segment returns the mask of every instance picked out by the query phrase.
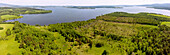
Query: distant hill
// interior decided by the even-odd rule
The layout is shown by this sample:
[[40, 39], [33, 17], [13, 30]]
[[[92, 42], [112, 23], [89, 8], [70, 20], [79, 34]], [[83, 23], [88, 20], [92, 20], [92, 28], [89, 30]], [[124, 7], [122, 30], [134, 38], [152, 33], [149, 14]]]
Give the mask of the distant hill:
[[32, 7], [30, 8], [39, 7], [43, 8], [48, 7], [58, 7], [56, 6], [33, 6], [35, 5], [31, 6], [21, 5], [14, 5], [10, 4], [0, 3], [0, 7]]
[[153, 8], [158, 9], [163, 9], [170, 10], [170, 5], [169, 7], [170, 3], [166, 3], [164, 4], [155, 4], [143, 5], [138, 5], [140, 6], [144, 6]]
[[14, 7], [18, 5], [12, 5], [8, 4], [0, 3], [0, 7]]
[[[163, 4], [153, 4], [139, 5], [117, 5], [103, 6], [64, 6], [62, 7], [72, 8], [85, 9], [89, 9], [102, 8], [120, 8], [132, 6], [143, 6], [151, 8], [159, 9], [163, 9], [170, 10], [170, 5], [169, 7], [170, 3], [165, 3]], [[48, 7], [59, 7], [57, 6], [30, 6], [18, 5], [14, 5], [2, 3], [0, 3], [0, 7], [39, 7], [43, 8]]]

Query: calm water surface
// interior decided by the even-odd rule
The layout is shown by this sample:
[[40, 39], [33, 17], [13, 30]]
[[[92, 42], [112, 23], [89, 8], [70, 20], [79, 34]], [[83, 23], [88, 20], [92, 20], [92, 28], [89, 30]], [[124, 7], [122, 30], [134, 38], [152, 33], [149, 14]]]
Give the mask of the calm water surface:
[[84, 9], [68, 8], [61, 7], [57, 7], [53, 8], [41, 8], [43, 9], [50, 10], [54, 11], [52, 13], [44, 14], [34, 14], [20, 15], [24, 17], [20, 19], [18, 19], [5, 21], [8, 22], [18, 21], [22, 23], [26, 23], [32, 25], [38, 24], [43, 25], [44, 25], [59, 23], [71, 22], [78, 21], [83, 21], [91, 19], [101, 15], [110, 13], [115, 12], [123, 12], [134, 13], [145, 12], [152, 13], [156, 13], [170, 16], [170, 10], [156, 9], [152, 8], [140, 7], [125, 7], [121, 9], [115, 8], [105, 8], [89, 9]]

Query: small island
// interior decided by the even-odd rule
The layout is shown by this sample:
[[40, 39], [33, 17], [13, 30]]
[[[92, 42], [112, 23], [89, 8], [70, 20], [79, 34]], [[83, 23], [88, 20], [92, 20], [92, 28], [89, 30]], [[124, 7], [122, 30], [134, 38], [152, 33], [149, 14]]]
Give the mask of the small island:
[[64, 6], [67, 8], [71, 8], [84, 9], [90, 9], [103, 8], [124, 8], [122, 7], [110, 6]]

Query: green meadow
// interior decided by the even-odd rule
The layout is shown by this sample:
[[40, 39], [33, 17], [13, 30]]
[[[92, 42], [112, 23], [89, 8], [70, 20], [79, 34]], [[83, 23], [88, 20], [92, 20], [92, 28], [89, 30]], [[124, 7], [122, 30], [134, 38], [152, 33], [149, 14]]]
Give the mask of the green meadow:
[[2, 15], [1, 18], [3, 20], [7, 20], [16, 19], [24, 17], [22, 16], [10, 15]]
[[161, 25], [166, 25], [170, 27], [170, 22], [162, 22]]
[[149, 15], [161, 17], [168, 18], [170, 18], [170, 16], [163, 15], [157, 14], [147, 14]]
[[0, 54], [2, 55], [6, 55], [10, 54], [15, 55], [20, 55], [21, 53], [19, 47], [20, 44], [16, 41], [15, 42], [15, 37], [11, 35], [10, 37], [9, 35], [7, 40], [3, 38], [0, 38]]
[[7, 29], [13, 30], [12, 29], [14, 26], [14, 24], [0, 24], [0, 27], [4, 27], [2, 28], [4, 29], [0, 30], [0, 36], [2, 37], [6, 36], [6, 33]]
[[16, 40], [15, 42], [15, 37], [13, 35], [7, 36], [6, 37], [6, 33], [7, 29], [13, 30], [12, 29], [14, 26], [14, 24], [0, 24], [0, 27], [4, 27], [2, 28], [4, 29], [0, 30], [0, 52], [2, 55], [6, 55], [10, 53], [16, 55], [17, 55], [21, 52], [19, 52], [19, 47], [18, 49], [19, 45], [19, 44]]

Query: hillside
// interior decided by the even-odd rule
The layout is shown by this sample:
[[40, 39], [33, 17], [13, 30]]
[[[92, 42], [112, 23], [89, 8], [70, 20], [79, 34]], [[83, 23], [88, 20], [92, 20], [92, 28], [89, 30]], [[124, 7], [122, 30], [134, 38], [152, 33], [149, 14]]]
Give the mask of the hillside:
[[0, 7], [19, 7], [17, 5], [13, 5], [9, 4], [0, 3]]
[[[170, 18], [167, 16], [162, 15], [158, 14], [148, 13], [143, 13], [133, 14], [122, 12], [114, 12], [116, 13], [112, 13], [96, 17], [96, 19], [92, 19], [87, 21], [79, 21], [68, 23], [63, 23], [51, 24], [47, 26], [41, 26], [37, 25], [35, 26], [29, 25], [22, 23], [16, 22], [10, 23], [15, 25], [14, 26], [10, 31], [5, 32], [6, 36], [3, 38], [1, 38], [0, 43], [5, 40], [6, 44], [0, 45], [1, 46], [8, 46], [10, 47], [8, 47], [3, 49], [3, 50], [7, 50], [11, 48], [11, 46], [15, 47], [18, 51], [10, 50], [11, 52], [3, 52], [1, 53], [8, 54], [14, 54], [13, 52], [17, 52], [17, 54], [35, 55], [39, 55], [43, 54], [47, 55], [63, 54], [72, 55], [76, 54], [81, 55], [90, 55], [88, 54], [97, 55], [101, 55], [101, 54], [105, 55], [109, 54], [110, 55], [130, 55], [134, 54], [151, 55], [160, 55], [164, 54], [166, 55], [170, 54], [169, 42], [170, 38], [170, 27], [167, 26], [163, 24], [161, 26], [161, 22], [170, 22]], [[19, 47], [18, 45], [14, 45], [9, 46], [12, 42], [18, 44], [19, 42]]]

